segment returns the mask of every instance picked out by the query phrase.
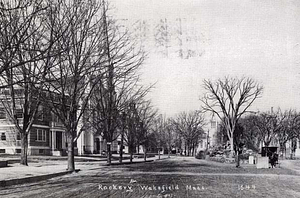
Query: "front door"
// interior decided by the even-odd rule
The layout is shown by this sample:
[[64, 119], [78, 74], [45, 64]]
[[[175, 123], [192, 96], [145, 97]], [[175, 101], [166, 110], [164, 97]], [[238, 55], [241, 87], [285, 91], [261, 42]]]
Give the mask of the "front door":
[[62, 132], [56, 132], [56, 148], [57, 150], [61, 150], [62, 148]]
[[100, 153], [100, 142], [99, 138], [97, 138], [95, 139], [96, 145], [96, 152], [99, 153]]

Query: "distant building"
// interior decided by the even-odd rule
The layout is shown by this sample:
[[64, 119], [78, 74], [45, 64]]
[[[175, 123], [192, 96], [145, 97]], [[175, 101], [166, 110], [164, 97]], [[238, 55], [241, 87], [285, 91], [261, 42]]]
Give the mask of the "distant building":
[[[91, 154], [102, 154], [107, 152], [107, 142], [102, 136], [94, 134], [93, 132], [89, 131], [83, 131], [79, 138], [78, 137], [77, 143], [78, 151], [78, 155]], [[111, 152], [114, 153], [119, 153], [120, 147], [120, 138], [118, 138], [118, 139], [112, 142], [111, 145]], [[124, 150], [123, 152], [125, 152], [125, 147]]]
[[[64, 126], [60, 121], [57, 116], [52, 113], [50, 109], [40, 104], [38, 111], [37, 119], [34, 120], [33, 125], [28, 136], [28, 155], [57, 155], [55, 156], [67, 155], [67, 140]], [[14, 124], [11, 122], [2, 102], [0, 102], [0, 153], [15, 154], [21, 153], [21, 141], [20, 136]], [[100, 154], [107, 151], [107, 142], [102, 136], [94, 134], [92, 131], [87, 130], [82, 132], [74, 146], [75, 154], [81, 155], [97, 153]], [[120, 138], [117, 140], [112, 142], [111, 151], [116, 154], [120, 149]], [[22, 104], [16, 104], [20, 107], [16, 111], [16, 115], [20, 123], [22, 123], [23, 117], [23, 111]], [[0, 93], [0, 97], [5, 103], [5, 100], [9, 100], [9, 89], [2, 89]], [[22, 97], [24, 93], [22, 89], [15, 88], [15, 93]], [[124, 151], [126, 151], [126, 147], [124, 145]]]
[[[66, 151], [66, 140], [65, 131], [62, 125], [49, 110], [41, 106], [40, 108], [41, 114], [38, 119], [35, 120], [28, 136], [28, 155], [63, 155]], [[15, 154], [21, 153], [21, 143], [20, 136], [16, 129], [14, 124], [10, 122], [7, 116], [6, 112], [4, 108], [0, 106], [0, 136], [1, 134], [0, 143], [0, 153]], [[19, 121], [22, 122], [22, 112], [18, 115], [19, 117]]]
[[217, 117], [213, 115], [209, 120], [207, 125], [204, 128], [204, 135], [200, 138], [197, 150], [197, 152], [206, 150], [207, 149], [211, 148], [217, 145], [218, 141], [217, 140], [217, 133], [219, 129], [219, 126], [220, 122], [218, 118]]

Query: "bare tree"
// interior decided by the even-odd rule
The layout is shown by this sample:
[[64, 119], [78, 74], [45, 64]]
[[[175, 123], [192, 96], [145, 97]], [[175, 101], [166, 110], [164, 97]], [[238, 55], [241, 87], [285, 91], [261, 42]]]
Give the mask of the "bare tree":
[[202, 128], [205, 124], [205, 121], [203, 113], [199, 111], [192, 111], [194, 112], [185, 113], [187, 112], [182, 112], [175, 118], [173, 122], [176, 132], [182, 136], [185, 142], [185, 149], [187, 152], [188, 157], [190, 154], [194, 155], [195, 153], [195, 149], [198, 144], [199, 139], [203, 133], [204, 132]]
[[[26, 0], [6, 1], [0, 0], [0, 60], [1, 64], [0, 69], [0, 74], [10, 69], [30, 63], [38, 61], [43, 59], [47, 53], [47, 49], [48, 46], [38, 50], [36, 42], [35, 45], [32, 45], [33, 42], [41, 41], [41, 29], [44, 28], [43, 23], [45, 19], [44, 15], [49, 8], [49, 1], [37, 0], [32, 0], [30, 1]], [[27, 52], [31, 52], [30, 58], [18, 58], [20, 51]], [[27, 43], [31, 43], [30, 47]], [[45, 36], [44, 39], [48, 39]]]
[[283, 153], [286, 153], [286, 144], [287, 142], [296, 138], [299, 136], [299, 124], [300, 118], [298, 113], [294, 110], [290, 109], [283, 112], [278, 108], [278, 110], [274, 111], [273, 110], [256, 114], [249, 115], [240, 119], [238, 126], [244, 128], [237, 131], [242, 131], [242, 134], [239, 134], [240, 139], [239, 142], [243, 142], [248, 148], [258, 151], [262, 142], [264, 146], [268, 147], [272, 142], [276, 144], [279, 143], [280, 149]]
[[152, 127], [152, 131], [156, 140], [155, 143], [156, 143], [156, 147], [158, 150], [159, 159], [160, 159], [161, 147], [163, 147], [164, 143], [164, 128], [165, 124], [163, 115], [161, 114], [160, 114], [154, 119]]
[[93, 0], [82, 1], [72, 0], [62, 0], [53, 2], [57, 5], [56, 18], [59, 19], [54, 28], [54, 37], [60, 37], [58, 45], [55, 45], [55, 48], [63, 52], [55, 59], [54, 65], [48, 73], [47, 78], [47, 86], [48, 96], [45, 102], [65, 127], [68, 147], [68, 170], [75, 171], [74, 152], [74, 143], [86, 127], [83, 119], [88, 117], [88, 108], [90, 97], [99, 79], [104, 75], [101, 70], [104, 63], [107, 62], [104, 55], [103, 49], [105, 41], [104, 36], [103, 19], [101, 15], [103, 6], [102, 2], [97, 2]]
[[139, 84], [139, 75], [138, 71], [146, 57], [143, 49], [136, 47], [135, 39], [131, 37], [131, 35], [126, 28], [118, 24], [118, 22], [111, 17], [108, 9], [104, 7], [103, 12], [104, 41], [103, 46], [103, 51], [105, 55], [106, 63], [103, 67], [102, 73], [106, 73], [99, 81], [93, 94], [91, 102], [95, 116], [93, 118], [90, 125], [97, 132], [102, 134], [107, 143], [107, 163], [111, 165], [111, 150], [110, 146], [112, 142], [118, 138], [121, 131], [121, 143], [124, 138], [124, 132], [127, 119], [123, 117], [128, 117], [130, 113], [127, 113], [128, 109], [134, 103], [135, 103], [147, 94], [151, 86], [145, 87]]
[[130, 163], [132, 163], [133, 158], [133, 154], [135, 150], [135, 148], [138, 144], [137, 143], [138, 122], [138, 117], [136, 105], [135, 103], [130, 103], [129, 107], [129, 111], [127, 113], [127, 125], [128, 129], [125, 131], [124, 136], [124, 140], [128, 147], [130, 156]]
[[280, 131], [278, 131], [277, 136], [276, 136], [278, 140], [280, 146], [280, 150], [285, 154], [286, 157], [286, 143], [289, 141], [299, 137], [300, 115], [295, 110], [289, 109], [284, 112], [282, 116], [284, 119], [282, 122], [282, 126]]
[[285, 120], [286, 115], [283, 114], [279, 108], [276, 112], [271, 111], [265, 112], [260, 113], [258, 117], [254, 121], [254, 125], [258, 131], [258, 135], [260, 139], [264, 144], [265, 147], [268, 147], [272, 141], [276, 139], [277, 134], [282, 130], [284, 120]]
[[176, 141], [176, 136], [175, 131], [176, 131], [174, 126], [173, 124], [173, 120], [172, 118], [168, 118], [166, 122], [164, 133], [164, 136], [166, 147], [168, 151], [168, 158], [170, 158], [170, 155], [172, 150], [172, 146], [174, 146]]
[[231, 150], [232, 156], [234, 152], [234, 144], [233, 140], [234, 136], [234, 131], [237, 124], [242, 115], [248, 112], [248, 108], [252, 105], [254, 101], [262, 95], [263, 87], [253, 80], [254, 79], [244, 77], [240, 78], [234, 78], [226, 77], [223, 79], [219, 79], [214, 82], [210, 80], [204, 80], [203, 86], [207, 93], [200, 99], [203, 104], [202, 108], [206, 111], [212, 112], [212, 113], [218, 115], [219, 119], [223, 121], [226, 128], [228, 139], [230, 140]]
[[153, 108], [150, 101], [144, 101], [138, 106], [137, 110], [138, 118], [138, 131], [137, 135], [138, 145], [136, 146], [142, 145], [143, 147], [144, 157], [144, 161], [146, 161], [148, 147], [150, 143], [149, 135], [150, 136], [152, 131], [151, 128], [154, 121], [155, 117], [157, 114], [157, 110], [153, 109]]
[[1, 38], [1, 46], [0, 59], [2, 67], [0, 69], [1, 86], [7, 88], [2, 91], [1, 103], [7, 114], [10, 121], [15, 125], [17, 133], [21, 136], [21, 164], [27, 165], [28, 135], [37, 116], [39, 107], [41, 102], [41, 96], [43, 88], [45, 75], [51, 66], [51, 61], [53, 54], [52, 48], [55, 42], [52, 36], [52, 32], [51, 28], [54, 22], [54, 18], [51, 18], [53, 8], [49, 6], [48, 2], [41, 1], [21, 2], [17, 1], [13, 2], [9, 1], [1, 4], [1, 18], [3, 29], [0, 30]]
[[283, 112], [278, 108], [279, 109], [275, 112], [267, 112], [261, 113], [259, 117], [261, 119], [258, 119], [255, 126], [259, 129], [259, 134], [266, 147], [273, 141], [278, 141], [280, 148], [281, 151], [286, 154], [286, 143], [291, 140], [295, 138], [299, 137], [299, 124], [300, 118], [298, 113], [294, 110], [290, 109]]
[[[175, 146], [177, 142], [180, 145], [180, 134], [175, 133], [176, 129], [173, 123], [173, 118], [170, 117], [168, 118], [160, 114], [161, 115], [157, 116], [152, 124], [152, 129], [153, 133], [155, 136], [156, 141], [155, 141], [159, 148], [161, 148], [162, 147], [167, 149], [168, 153], [168, 157], [170, 157], [172, 146]], [[181, 147], [180, 146], [176, 145], [179, 147]]]

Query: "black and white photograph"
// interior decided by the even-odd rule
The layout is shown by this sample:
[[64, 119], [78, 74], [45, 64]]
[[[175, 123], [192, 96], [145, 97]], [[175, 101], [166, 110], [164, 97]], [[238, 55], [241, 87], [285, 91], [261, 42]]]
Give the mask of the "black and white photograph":
[[300, 197], [300, 1], [292, 0], [0, 0], [0, 198], [7, 198], [240, 198], [267, 198]]

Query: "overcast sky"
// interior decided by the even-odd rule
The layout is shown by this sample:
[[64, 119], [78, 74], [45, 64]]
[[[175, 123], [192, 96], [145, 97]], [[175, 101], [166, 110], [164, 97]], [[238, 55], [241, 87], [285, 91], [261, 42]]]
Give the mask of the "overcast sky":
[[[111, 4], [116, 7], [115, 12], [118, 19], [127, 19], [127, 25], [139, 21], [144, 23], [143, 37], [143, 44], [149, 53], [148, 58], [142, 68], [143, 83], [157, 82], [156, 87], [149, 95], [155, 106], [159, 108], [161, 113], [171, 115], [184, 111], [199, 109], [201, 105], [199, 98], [203, 95], [202, 82], [204, 78], [215, 79], [226, 75], [235, 76], [250, 76], [265, 86], [263, 97], [255, 102], [252, 109], [261, 111], [268, 110], [272, 107], [281, 107], [282, 109], [293, 108], [300, 110], [300, 28], [300, 1], [280, 0], [217, 0], [110, 0]], [[169, 46], [165, 47], [156, 45], [160, 25], [168, 28], [168, 38]], [[183, 50], [183, 54], [179, 55], [179, 49]], [[180, 43], [177, 35], [181, 36]], [[179, 28], [182, 32], [178, 33]]]

